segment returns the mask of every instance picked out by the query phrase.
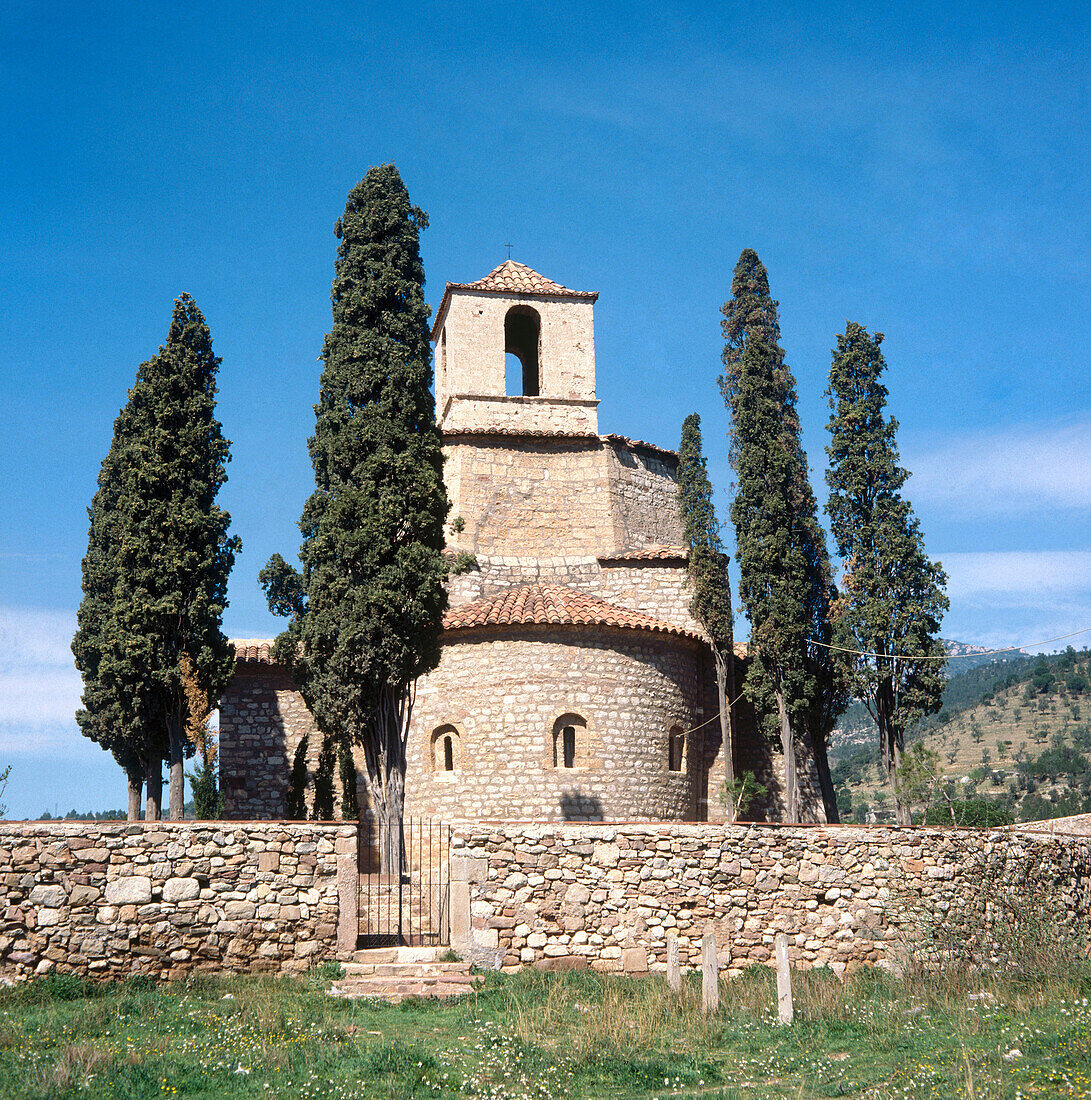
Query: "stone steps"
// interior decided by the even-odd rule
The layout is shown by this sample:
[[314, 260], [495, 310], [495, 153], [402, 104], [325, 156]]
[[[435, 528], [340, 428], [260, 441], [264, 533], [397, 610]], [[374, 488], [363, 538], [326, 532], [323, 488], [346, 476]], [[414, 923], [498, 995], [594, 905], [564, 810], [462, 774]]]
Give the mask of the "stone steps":
[[461, 961], [438, 961], [439, 948], [402, 948], [358, 950], [343, 963], [344, 977], [333, 982], [329, 992], [332, 997], [373, 998], [396, 1004], [411, 996], [447, 999], [471, 993], [483, 977], [469, 973], [469, 964]]
[[414, 973], [419, 974], [456, 973], [464, 973], [468, 967], [462, 962], [423, 962], [414, 963], [406, 962], [350, 962], [341, 964], [346, 977], [382, 976]]

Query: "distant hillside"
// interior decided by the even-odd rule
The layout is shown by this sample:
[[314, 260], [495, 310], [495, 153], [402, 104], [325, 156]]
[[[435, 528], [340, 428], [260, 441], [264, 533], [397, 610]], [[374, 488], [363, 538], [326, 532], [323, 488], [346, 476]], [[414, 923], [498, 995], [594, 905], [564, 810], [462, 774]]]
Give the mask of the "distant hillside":
[[[975, 797], [1002, 803], [1022, 821], [1091, 811], [1091, 660], [1090, 651], [1071, 649], [1052, 656], [1009, 655], [952, 675], [945, 691], [942, 711], [926, 720], [913, 736], [937, 752], [948, 795], [960, 799]], [[856, 704], [847, 712], [830, 742], [830, 760], [841, 804], [849, 810], [847, 818], [891, 820], [888, 790], [879, 782], [877, 733], [862, 704]]]
[[947, 666], [948, 675], [952, 676], [971, 671], [975, 668], [1009, 662], [1021, 659], [1029, 659], [1030, 655], [1020, 650], [1013, 650], [1001, 653], [982, 647], [950, 640], [942, 640], [950, 659]]
[[[996, 683], [1022, 668], [1034, 658], [1017, 650], [999, 656], [981, 647], [955, 641], [944, 641], [950, 658], [945, 670], [950, 678], [944, 700], [944, 708], [949, 714], [952, 709], [961, 709], [976, 702], [985, 691], [995, 687]], [[831, 761], [877, 743], [877, 731], [869, 713], [862, 703], [857, 702], [850, 706], [840, 720], [831, 737], [829, 748]], [[939, 715], [927, 720], [927, 724], [936, 725]]]

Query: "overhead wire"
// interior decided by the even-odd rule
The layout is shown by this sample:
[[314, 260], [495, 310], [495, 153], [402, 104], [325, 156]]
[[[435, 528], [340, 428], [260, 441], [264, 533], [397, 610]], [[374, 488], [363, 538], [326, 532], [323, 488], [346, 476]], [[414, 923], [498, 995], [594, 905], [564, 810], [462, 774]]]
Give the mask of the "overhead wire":
[[903, 661], [943, 661], [970, 658], [978, 658], [1012, 652], [1016, 652], [1072, 638], [1091, 631], [1091, 626], [1064, 635], [1031, 643], [1024, 643], [1004, 648], [970, 653], [939, 655], [927, 655], [889, 654], [857, 650], [825, 643], [809, 638], [808, 643], [832, 650], [859, 656], [879, 658], [885, 657]]
[[[710, 718], [696, 726], [683, 731], [684, 736], [701, 729], [705, 726], [720, 719], [720, 714], [718, 707], [716, 713]], [[726, 710], [729, 715], [733, 707], [744, 697], [745, 690], [728, 702]]]
[[[878, 658], [885, 657], [898, 661], [943, 661], [964, 658], [978, 658], [1019, 651], [1069, 639], [1091, 631], [1091, 626], [1064, 635], [1036, 642], [1017, 645], [1004, 648], [964, 654], [951, 654], [944, 656], [922, 655], [884, 654], [847, 648], [808, 639], [809, 644], [817, 645], [828, 649], [853, 655]], [[683, 736], [693, 733], [718, 720], [720, 716], [718, 708], [716, 713], [704, 722], [683, 731]], [[745, 690], [727, 703], [727, 714], [745, 696]]]

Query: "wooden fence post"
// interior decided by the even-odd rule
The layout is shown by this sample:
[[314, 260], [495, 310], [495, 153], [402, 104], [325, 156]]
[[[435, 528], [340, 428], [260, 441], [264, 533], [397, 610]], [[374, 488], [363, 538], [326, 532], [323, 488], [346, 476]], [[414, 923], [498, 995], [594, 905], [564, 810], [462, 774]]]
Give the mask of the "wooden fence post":
[[702, 1008], [705, 1013], [714, 1012], [719, 1006], [719, 982], [716, 945], [715, 938], [712, 932], [706, 932], [702, 939]]
[[775, 949], [777, 974], [778, 1022], [783, 1025], [789, 1025], [793, 1022], [794, 1014], [788, 951], [788, 940], [785, 933], [781, 932], [775, 935]]

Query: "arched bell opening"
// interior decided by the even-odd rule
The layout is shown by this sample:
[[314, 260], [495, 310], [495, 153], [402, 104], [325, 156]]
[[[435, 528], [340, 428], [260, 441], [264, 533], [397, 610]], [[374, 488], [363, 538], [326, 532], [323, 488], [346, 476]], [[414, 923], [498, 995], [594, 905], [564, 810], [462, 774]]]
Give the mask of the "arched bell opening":
[[521, 395], [526, 396], [540, 396], [541, 387], [540, 366], [540, 341], [541, 323], [539, 313], [529, 306], [517, 305], [508, 310], [504, 324], [505, 352], [507, 356], [514, 356], [521, 369], [506, 372], [506, 388], [509, 396], [515, 395], [513, 391], [521, 382]]

